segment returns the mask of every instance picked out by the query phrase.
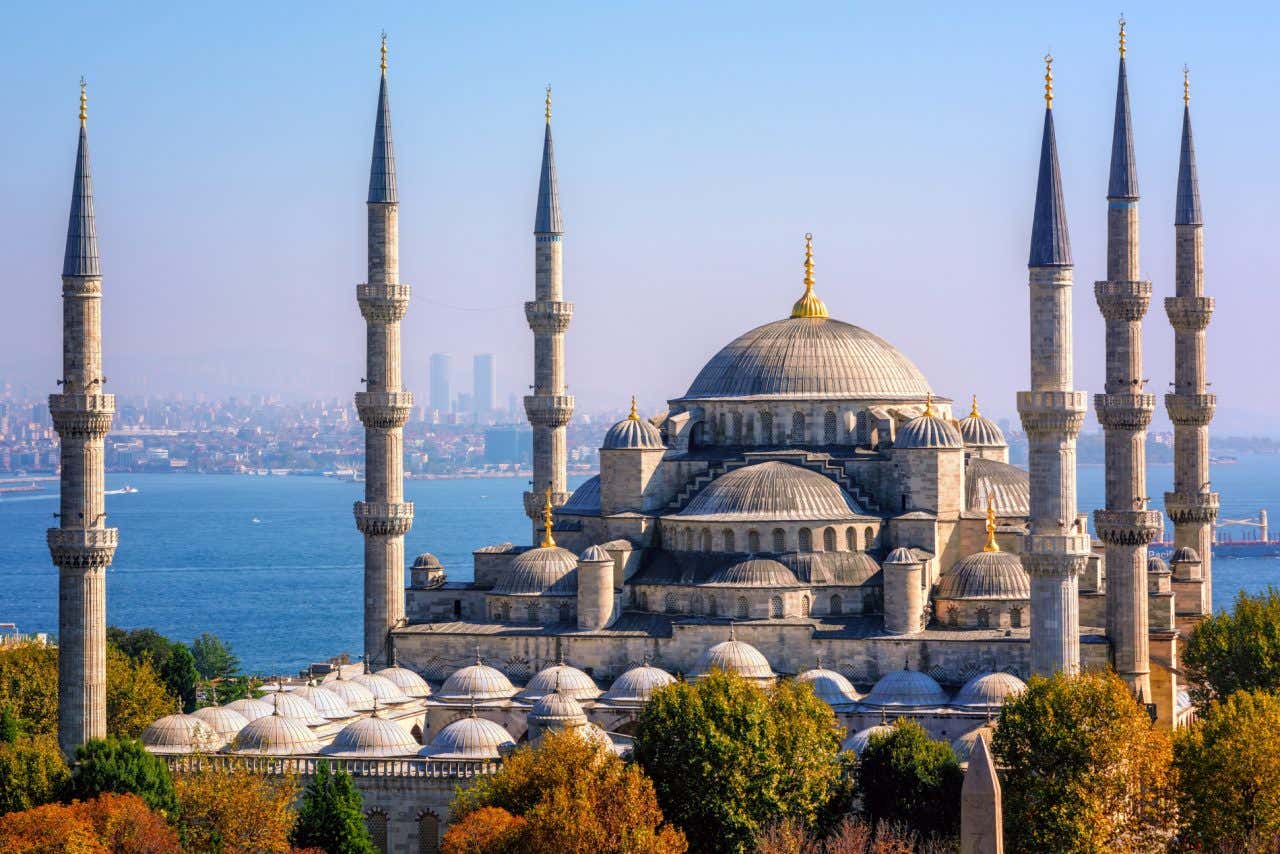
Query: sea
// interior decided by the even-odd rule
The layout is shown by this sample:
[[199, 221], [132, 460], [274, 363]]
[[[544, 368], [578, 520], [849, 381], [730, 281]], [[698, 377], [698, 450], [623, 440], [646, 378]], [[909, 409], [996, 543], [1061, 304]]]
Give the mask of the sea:
[[[230, 643], [247, 673], [293, 672], [343, 652], [357, 654], [361, 644], [362, 596], [362, 540], [353, 523], [352, 503], [362, 497], [363, 485], [324, 477], [167, 474], [107, 474], [109, 523], [120, 530], [120, 544], [107, 581], [108, 623], [126, 628], [149, 627], [184, 642], [210, 631]], [[471, 551], [486, 544], [530, 541], [530, 525], [521, 508], [526, 478], [407, 480], [405, 497], [415, 503], [415, 524], [406, 539], [406, 558], [428, 550], [439, 557], [452, 581], [472, 579]], [[22, 633], [57, 632], [57, 571], [50, 561], [44, 537], [57, 509], [56, 484], [48, 483], [45, 492], [0, 496], [0, 623], [13, 622]], [[1223, 518], [1255, 517], [1260, 508], [1280, 508], [1280, 455], [1250, 455], [1211, 467], [1213, 488], [1221, 493]], [[1219, 554], [1214, 564], [1214, 608], [1229, 608], [1238, 591], [1257, 592], [1280, 582], [1280, 556], [1225, 557]], [[1081, 465], [1078, 476], [1080, 509], [1091, 511], [1103, 501], [1103, 468]], [[1173, 475], [1170, 466], [1151, 466], [1147, 475], [1155, 507]], [[585, 478], [570, 478], [571, 489]]]

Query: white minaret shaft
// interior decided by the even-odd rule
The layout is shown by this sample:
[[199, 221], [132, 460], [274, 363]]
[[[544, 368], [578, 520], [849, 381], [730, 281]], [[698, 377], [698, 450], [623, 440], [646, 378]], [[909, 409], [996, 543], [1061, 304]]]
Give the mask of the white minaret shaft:
[[62, 392], [48, 397], [52, 420], [60, 438], [61, 465], [59, 527], [48, 529], [47, 538], [53, 562], [59, 567], [59, 632], [58, 739], [63, 753], [69, 757], [87, 740], [106, 736], [106, 650], [105, 573], [118, 543], [118, 530], [106, 527], [104, 504], [104, 442], [115, 409], [114, 395], [103, 393], [101, 346], [101, 282], [86, 124], [86, 95], [82, 80], [79, 141], [63, 269], [63, 345]]
[[357, 301], [367, 325], [365, 391], [356, 394], [355, 403], [365, 431], [365, 499], [354, 504], [356, 526], [364, 535], [364, 657], [370, 663], [387, 663], [389, 632], [404, 621], [404, 537], [413, 523], [414, 504], [403, 499], [403, 429], [412, 407], [412, 394], [402, 389], [400, 326], [410, 300], [410, 286], [400, 283], [398, 261], [398, 206], [386, 74], [386, 40], [382, 45], [382, 62], [367, 208], [368, 281], [357, 286]]

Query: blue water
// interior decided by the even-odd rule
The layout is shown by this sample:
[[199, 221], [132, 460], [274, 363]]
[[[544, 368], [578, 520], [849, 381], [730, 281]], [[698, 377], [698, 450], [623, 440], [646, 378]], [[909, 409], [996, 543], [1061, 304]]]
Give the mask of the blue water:
[[[139, 493], [106, 496], [109, 519], [121, 532], [120, 546], [108, 576], [108, 616], [110, 624], [128, 627], [150, 626], [171, 637], [188, 640], [206, 630], [230, 642], [248, 671], [290, 671], [343, 651], [358, 652], [361, 643], [362, 541], [352, 522], [351, 505], [361, 496], [362, 485], [321, 478], [159, 474], [107, 475], [108, 490], [131, 484]], [[471, 579], [470, 552], [478, 546], [504, 541], [528, 542], [530, 526], [520, 507], [525, 478], [407, 481], [406, 496], [416, 504], [416, 520], [406, 542], [406, 554], [434, 551], [455, 580]], [[0, 498], [0, 622], [17, 622], [22, 631], [57, 631], [57, 577], [44, 542], [56, 508], [56, 486], [43, 494]], [[1222, 493], [1222, 516], [1244, 519], [1263, 507], [1280, 511], [1280, 457], [1256, 456], [1213, 468], [1213, 487]], [[1226, 608], [1240, 588], [1252, 592], [1280, 582], [1280, 557], [1221, 558], [1215, 562], [1214, 607]], [[1092, 510], [1102, 498], [1102, 468], [1080, 467], [1080, 507]], [[1150, 492], [1158, 499], [1171, 478], [1171, 467], [1155, 466], [1149, 472]]]

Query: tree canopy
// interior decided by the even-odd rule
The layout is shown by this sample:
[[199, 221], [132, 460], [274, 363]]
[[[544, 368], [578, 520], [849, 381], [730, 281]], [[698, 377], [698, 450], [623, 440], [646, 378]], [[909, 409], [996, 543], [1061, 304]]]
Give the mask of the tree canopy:
[[50, 804], [0, 817], [0, 850], [10, 854], [49, 854], [54, 851], [69, 854], [113, 854], [117, 852], [144, 852], [148, 854], [181, 854], [178, 836], [162, 817], [148, 808], [142, 800], [134, 795], [104, 794], [90, 801], [78, 801], [68, 805]]
[[191, 713], [196, 707], [196, 690], [200, 677], [193, 654], [185, 645], [175, 643], [172, 653], [160, 671], [160, 676], [170, 693], [176, 696], [181, 701], [183, 712]]
[[249, 851], [265, 854], [284, 854], [290, 851], [289, 834], [294, 822], [293, 803], [297, 795], [297, 778], [288, 774], [268, 776], [250, 771], [243, 764], [234, 763], [226, 765], [201, 764], [197, 769], [180, 774], [175, 781], [178, 800], [178, 828], [185, 850], [214, 854]]
[[1280, 590], [1270, 585], [1265, 592], [1255, 596], [1239, 592], [1233, 610], [1216, 613], [1200, 622], [1193, 631], [1181, 655], [1182, 665], [1187, 674], [1192, 698], [1199, 710], [1204, 711], [1212, 700], [1224, 698], [1237, 690], [1257, 690], [1280, 691]]
[[319, 761], [313, 778], [304, 791], [301, 807], [290, 837], [293, 844], [300, 848], [319, 848], [330, 854], [376, 854], [362, 812], [362, 797], [347, 773], [331, 770], [328, 761]]
[[233, 653], [231, 647], [217, 636], [207, 632], [202, 634], [192, 642], [191, 651], [194, 656], [195, 666], [202, 677], [208, 680], [217, 679], [234, 675], [239, 669], [239, 660]]
[[963, 774], [949, 743], [931, 740], [920, 724], [911, 719], [901, 718], [895, 722], [892, 733], [874, 735], [857, 762], [856, 783], [866, 815], [872, 824], [882, 821], [906, 826], [924, 835], [935, 834], [949, 837], [958, 833], [960, 796]]
[[91, 799], [102, 793], [135, 794], [150, 808], [171, 816], [177, 807], [174, 783], [164, 760], [146, 751], [138, 740], [109, 737], [91, 740], [77, 749], [75, 762], [67, 790], [69, 797], [84, 800]]
[[54, 737], [47, 735], [20, 736], [0, 744], [0, 814], [24, 810], [47, 803], [59, 797], [70, 773]]

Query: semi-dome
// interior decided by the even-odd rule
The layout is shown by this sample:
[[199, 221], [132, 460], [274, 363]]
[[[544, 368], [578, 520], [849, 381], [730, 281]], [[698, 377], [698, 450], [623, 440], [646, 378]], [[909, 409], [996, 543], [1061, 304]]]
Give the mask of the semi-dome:
[[299, 721], [308, 726], [317, 726], [327, 723], [326, 719], [319, 714], [317, 709], [306, 699], [291, 692], [277, 691], [263, 697], [263, 701], [272, 706], [275, 714]]
[[228, 740], [243, 727], [249, 723], [249, 719], [234, 709], [223, 706], [211, 706], [195, 710], [192, 715], [206, 723], [223, 741]]
[[855, 732], [846, 739], [841, 746], [842, 750], [851, 752], [859, 758], [869, 745], [872, 736], [886, 736], [893, 733], [894, 727], [887, 724], [880, 724]]
[[513, 560], [508, 570], [494, 586], [493, 593], [507, 595], [559, 596], [576, 596], [576, 574], [577, 558], [571, 551], [553, 545], [525, 550]]
[[457, 670], [446, 679], [439, 692], [434, 695], [436, 700], [447, 702], [466, 702], [472, 699], [479, 701], [485, 700], [508, 699], [517, 692], [507, 676], [500, 671], [482, 663], [478, 658], [476, 663]]
[[983, 739], [990, 745], [995, 729], [989, 725], [983, 725], [960, 736], [950, 743], [957, 760], [961, 764], [967, 764], [979, 738]]
[[959, 449], [965, 447], [960, 433], [951, 423], [933, 413], [931, 407], [926, 409], [926, 413], [908, 421], [897, 431], [892, 445], [896, 449]]
[[391, 681], [406, 696], [412, 699], [421, 699], [431, 696], [431, 689], [428, 683], [417, 673], [412, 670], [396, 665], [376, 671], [376, 675]]
[[996, 712], [1007, 700], [1018, 696], [1027, 690], [1026, 684], [1017, 676], [1004, 672], [995, 672], [979, 675], [969, 680], [952, 699], [951, 705], [960, 709], [985, 712]]
[[882, 584], [881, 566], [867, 552], [823, 551], [819, 552], [795, 552], [780, 554], [777, 559], [795, 574], [797, 578], [806, 583], [842, 586], [876, 586]]
[[369, 690], [379, 704], [392, 705], [397, 705], [410, 702], [411, 698], [405, 695], [393, 681], [385, 677], [371, 673], [363, 673], [353, 677], [352, 681], [361, 685]]
[[606, 434], [601, 450], [650, 449], [660, 450], [665, 448], [659, 430], [650, 422], [638, 416], [633, 397], [631, 415], [613, 425]]
[[158, 754], [183, 754], [217, 749], [225, 743], [225, 739], [219, 736], [206, 721], [194, 715], [182, 714], [171, 714], [160, 718], [147, 726], [141, 735], [141, 741], [148, 751]]
[[340, 696], [328, 688], [311, 685], [304, 685], [295, 689], [292, 693], [308, 701], [314, 707], [320, 716], [329, 720], [345, 720], [356, 716], [357, 712], [350, 707]]
[[998, 460], [987, 459], [971, 454], [967, 461], [965, 475], [966, 505], [968, 510], [981, 513], [985, 511], [988, 501], [992, 502], [999, 517], [1024, 517], [1029, 514], [1030, 500], [1030, 484], [1028, 472], [1024, 469]]
[[921, 671], [899, 670], [885, 675], [877, 682], [863, 700], [866, 705], [881, 708], [915, 708], [941, 706], [947, 703], [947, 694], [933, 678]]
[[776, 560], [761, 558], [748, 558], [725, 567], [712, 574], [707, 583], [711, 585], [770, 588], [783, 588], [800, 586], [800, 582], [789, 568]]
[[764, 655], [752, 645], [737, 640], [731, 636], [731, 639], [714, 645], [701, 656], [694, 669], [694, 676], [704, 676], [716, 669], [734, 673], [749, 679], [761, 681], [772, 681], [776, 676]]
[[356, 712], [373, 711], [375, 704], [374, 695], [364, 685], [344, 677], [340, 672], [337, 677], [323, 682], [323, 687], [335, 694], [350, 708]]
[[817, 697], [832, 706], [856, 702], [861, 699], [861, 696], [847, 678], [838, 672], [823, 668], [819, 666], [795, 676], [797, 682], [809, 684]]
[[620, 704], [644, 704], [650, 699], [654, 691], [676, 681], [672, 675], [663, 669], [654, 667], [646, 662], [640, 666], [629, 669], [618, 677], [603, 696], [604, 700]]
[[772, 522], [818, 520], [839, 520], [860, 518], [860, 511], [849, 496], [832, 480], [812, 470], [788, 463], [774, 460], [735, 469], [708, 483], [678, 514], [682, 519], [724, 522], [763, 520]]
[[516, 745], [507, 730], [493, 721], [472, 715], [450, 723], [441, 730], [428, 746], [419, 751], [421, 755], [441, 759], [498, 759], [503, 751]]
[[1030, 579], [1017, 554], [1000, 551], [983, 551], [967, 556], [956, 562], [940, 580], [936, 596], [940, 599], [958, 600], [965, 599], [1026, 600], [1030, 598]]
[[340, 757], [386, 757], [415, 755], [421, 747], [409, 733], [396, 723], [381, 717], [376, 713], [372, 716], [359, 719], [348, 724], [336, 735], [333, 742], [320, 750], [321, 754]]
[[273, 713], [273, 706], [258, 699], [245, 698], [227, 703], [222, 707], [234, 711], [242, 715], [250, 722]]
[[972, 408], [968, 416], [958, 422], [958, 428], [965, 446], [981, 448], [1000, 448], [1007, 447], [1007, 441], [998, 425], [990, 419], [982, 415], [978, 410], [977, 401], [975, 396]]
[[534, 701], [558, 691], [577, 700], [593, 699], [601, 695], [601, 690], [588, 674], [561, 661], [555, 666], [544, 668], [532, 677], [524, 689], [519, 692], [518, 698], [527, 701]]
[[320, 750], [320, 744], [313, 732], [301, 721], [281, 715], [278, 712], [252, 721], [239, 731], [230, 746], [231, 752], [236, 754], [281, 756], [286, 755], [315, 754]]
[[867, 330], [828, 317], [794, 317], [759, 326], [734, 339], [705, 364], [681, 400], [740, 398], [882, 400], [886, 401], [923, 400], [931, 389], [918, 368], [896, 348]]

